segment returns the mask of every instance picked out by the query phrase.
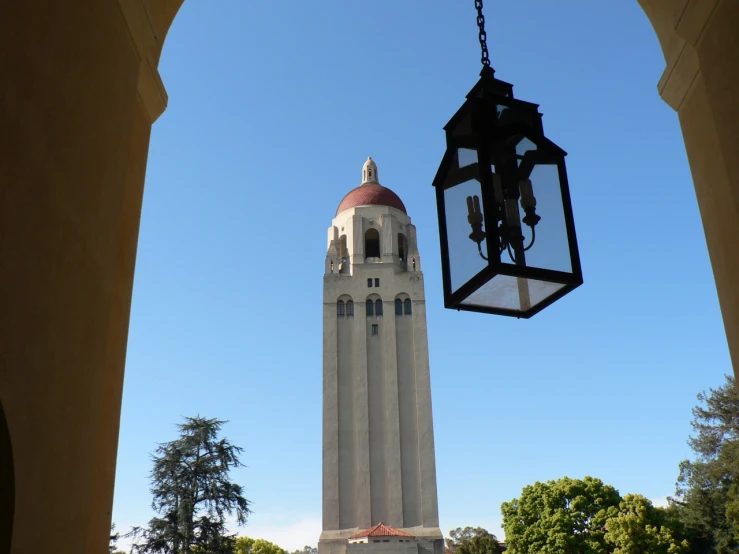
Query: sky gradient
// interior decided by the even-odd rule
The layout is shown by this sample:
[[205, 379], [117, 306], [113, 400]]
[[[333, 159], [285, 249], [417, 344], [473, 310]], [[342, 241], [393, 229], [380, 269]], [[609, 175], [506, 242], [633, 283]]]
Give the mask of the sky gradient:
[[400, 195], [417, 229], [425, 276], [441, 527], [445, 533], [457, 526], [480, 525], [500, 536], [500, 505], [537, 480], [593, 475], [620, 490], [659, 500], [673, 493], [679, 461], [689, 455], [690, 411], [698, 391], [719, 385], [731, 367], [703, 232], [677, 116], [656, 94], [665, 62], [651, 26], [636, 2], [549, 1], [487, 2], [485, 10], [492, 63], [499, 78], [514, 84], [515, 97], [540, 104], [546, 135], [568, 152], [567, 162], [585, 284], [529, 321], [443, 310], [437, 220], [432, 182], [445, 148], [443, 128], [476, 81], [480, 68], [473, 2], [386, 0], [366, 3], [331, 0], [310, 3], [228, 0], [186, 1], [166, 40], [160, 71], [169, 95], [169, 108], [154, 125], [147, 173], [129, 337], [113, 518], [121, 532], [150, 519], [149, 456], [158, 443], [174, 439], [181, 417], [195, 414], [229, 420], [223, 432], [245, 450], [235, 480], [244, 485], [255, 512], [240, 534], [266, 538], [290, 549], [316, 543], [320, 532], [321, 486], [322, 280], [328, 226], [343, 195], [359, 184], [362, 164], [369, 155], [378, 163], [380, 182]]

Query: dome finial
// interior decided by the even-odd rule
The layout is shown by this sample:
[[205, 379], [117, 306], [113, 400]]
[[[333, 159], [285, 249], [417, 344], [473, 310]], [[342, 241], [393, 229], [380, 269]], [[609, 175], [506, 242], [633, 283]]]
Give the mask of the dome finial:
[[364, 163], [362, 173], [362, 185], [370, 183], [375, 184], [379, 184], [378, 175], [378, 171], [376, 163], [372, 159], [371, 157], [368, 157], [367, 161]]

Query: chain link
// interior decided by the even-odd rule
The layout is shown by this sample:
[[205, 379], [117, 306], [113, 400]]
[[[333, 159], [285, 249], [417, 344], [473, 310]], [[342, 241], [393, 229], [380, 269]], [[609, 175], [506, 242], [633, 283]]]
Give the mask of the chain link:
[[483, 0], [475, 0], [475, 6], [478, 12], [477, 19], [477, 23], [479, 30], [479, 40], [481, 48], [481, 62], [483, 66], [488, 67], [490, 66], [489, 54], [487, 46], [487, 35], [485, 29], [485, 18], [482, 12], [483, 6]]

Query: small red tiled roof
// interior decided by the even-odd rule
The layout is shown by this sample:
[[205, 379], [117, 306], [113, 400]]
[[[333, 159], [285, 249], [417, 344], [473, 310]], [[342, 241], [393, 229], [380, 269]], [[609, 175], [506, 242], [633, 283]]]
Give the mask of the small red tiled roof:
[[367, 537], [391, 537], [395, 536], [402, 537], [414, 537], [413, 535], [386, 525], [381, 522], [373, 527], [349, 537], [349, 540]]
[[337, 209], [337, 215], [343, 211], [355, 207], [365, 205], [384, 205], [392, 207], [406, 213], [406, 209], [401, 199], [391, 190], [381, 185], [374, 183], [366, 183], [349, 192], [342, 200]]

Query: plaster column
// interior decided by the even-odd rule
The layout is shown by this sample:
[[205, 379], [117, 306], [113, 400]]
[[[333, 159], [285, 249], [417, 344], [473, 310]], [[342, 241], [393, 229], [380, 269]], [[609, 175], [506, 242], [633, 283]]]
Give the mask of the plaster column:
[[[739, 368], [739, 102], [739, 3], [735, 0], [683, 0], [670, 2], [642, 0], [642, 4], [658, 34], [666, 59], [667, 67], [658, 85], [659, 94], [678, 114], [682, 129], [709, 252], [730, 352], [735, 373]], [[675, 222], [678, 233], [680, 222]]]
[[323, 428], [322, 439], [323, 447], [322, 454], [323, 466], [322, 477], [323, 497], [322, 501], [323, 529], [328, 530], [338, 530], [340, 526], [340, 515], [339, 458], [339, 407], [338, 354], [337, 304], [333, 302], [324, 302], [323, 309], [323, 323], [324, 327], [323, 342], [323, 348], [325, 352], [330, 352], [335, 355], [324, 357], [323, 378]]
[[362, 297], [355, 298], [354, 359], [355, 385], [354, 396], [356, 449], [355, 453], [356, 467], [356, 512], [354, 521], [361, 530], [371, 527], [370, 453], [369, 448], [369, 428], [367, 342], [367, 321], [365, 301]]
[[439, 524], [433, 424], [430, 381], [430, 377], [428, 344], [425, 299], [413, 300], [413, 319], [414, 351], [416, 363], [416, 392], [418, 416], [418, 441], [420, 470], [420, 488], [421, 514], [423, 526], [427, 528], [438, 528]]
[[[6, 490], [0, 491], [0, 516], [12, 521], [11, 553], [20, 554], [56, 551], [62, 544], [67, 552], [105, 553], [109, 536], [122, 385], [134, 264], [150, 127], [167, 102], [153, 68], [142, 66], [141, 40], [147, 37], [146, 28], [132, 29], [132, 23], [146, 21], [141, 2], [127, 2], [128, 13], [117, 0], [81, 0], [71, 3], [41, 1], [5, 3], [0, 11], [0, 69], [4, 81], [0, 106], [0, 289], [0, 399], [5, 413], [13, 455], [15, 503], [6, 504]], [[9, 547], [0, 540], [3, 554]]]
[[390, 297], [384, 302], [384, 319], [382, 329], [384, 345], [383, 360], [386, 407], [385, 419], [387, 474], [387, 495], [388, 519], [386, 523], [395, 528], [403, 528], [402, 466], [401, 455], [398, 376], [397, 357], [395, 299]]

